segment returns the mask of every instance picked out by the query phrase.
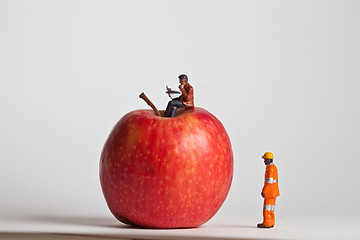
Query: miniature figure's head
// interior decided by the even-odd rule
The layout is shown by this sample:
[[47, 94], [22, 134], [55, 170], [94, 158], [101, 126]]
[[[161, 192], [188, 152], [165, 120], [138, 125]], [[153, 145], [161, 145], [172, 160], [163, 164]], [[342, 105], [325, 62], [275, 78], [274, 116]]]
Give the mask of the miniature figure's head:
[[269, 165], [269, 164], [273, 163], [273, 153], [269, 152], [266, 152], [262, 157], [264, 160], [265, 165]]
[[273, 164], [273, 159], [269, 159], [265, 158], [264, 160], [264, 164], [267, 165], [271, 164], [272, 162]]
[[183, 74], [182, 74], [177, 78], [179, 78], [179, 82], [181, 85], [185, 85], [188, 81], [188, 79], [187, 75]]

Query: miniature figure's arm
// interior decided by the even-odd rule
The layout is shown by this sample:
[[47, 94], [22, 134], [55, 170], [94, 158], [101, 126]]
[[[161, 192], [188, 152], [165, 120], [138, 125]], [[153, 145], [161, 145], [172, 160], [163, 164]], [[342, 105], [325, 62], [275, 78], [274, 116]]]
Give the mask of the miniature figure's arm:
[[265, 181], [264, 186], [262, 190], [262, 194], [261, 195], [265, 198], [273, 198], [274, 196], [273, 185], [275, 180], [278, 181], [276, 180], [278, 179], [274, 179], [276, 175], [276, 170], [271, 167], [269, 167], [266, 172], [265, 177]]
[[180, 88], [182, 87], [179, 87], [181, 91], [182, 95], [183, 102], [184, 100], [185, 102], [189, 101], [189, 95], [191, 95], [193, 90], [192, 88], [189, 89], [189, 93], [188, 91], [187, 93], [184, 87]]

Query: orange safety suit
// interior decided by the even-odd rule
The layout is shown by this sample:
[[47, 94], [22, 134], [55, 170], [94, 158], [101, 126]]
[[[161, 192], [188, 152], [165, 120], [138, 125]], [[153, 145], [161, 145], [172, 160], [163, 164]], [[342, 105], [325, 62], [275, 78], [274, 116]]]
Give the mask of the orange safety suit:
[[267, 227], [271, 227], [275, 225], [275, 213], [274, 215], [276, 197], [280, 196], [279, 192], [278, 183], [278, 172], [276, 166], [272, 163], [266, 166], [265, 179], [264, 186], [262, 190], [263, 195], [264, 199], [263, 218], [263, 224]]

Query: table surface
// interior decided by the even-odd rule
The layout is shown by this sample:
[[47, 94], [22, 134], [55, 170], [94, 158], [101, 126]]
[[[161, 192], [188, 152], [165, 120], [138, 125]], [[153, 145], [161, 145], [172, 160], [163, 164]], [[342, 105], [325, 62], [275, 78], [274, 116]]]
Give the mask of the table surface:
[[303, 216], [277, 217], [277, 225], [271, 229], [260, 229], [256, 228], [257, 220], [251, 217], [227, 219], [220, 220], [215, 218], [208, 223], [199, 228], [162, 230], [133, 228], [122, 224], [112, 217], [94, 217], [54, 216], [0, 217], [0, 239], [83, 239], [149, 239], [229, 239], [360, 239], [360, 232], [358, 228], [360, 225], [360, 216], [317, 215], [313, 216]]

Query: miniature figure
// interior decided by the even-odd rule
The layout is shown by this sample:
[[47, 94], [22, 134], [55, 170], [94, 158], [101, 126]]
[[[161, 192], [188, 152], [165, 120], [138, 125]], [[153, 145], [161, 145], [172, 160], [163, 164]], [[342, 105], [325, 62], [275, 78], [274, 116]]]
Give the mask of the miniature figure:
[[[180, 82], [179, 88], [181, 92], [181, 96], [176, 98], [173, 98], [168, 104], [164, 114], [165, 117], [174, 117], [177, 109], [180, 108], [192, 108], [194, 107], [193, 98], [193, 87], [188, 83], [188, 79], [187, 75], [183, 74], [182, 74], [178, 77], [179, 79], [179, 84]], [[168, 93], [171, 98], [170, 94], [175, 93], [177, 92], [170, 89], [168, 89], [167, 93]]]
[[263, 223], [260, 223], [256, 226], [259, 228], [270, 228], [274, 227], [275, 223], [275, 213], [274, 215], [276, 197], [280, 196], [279, 195], [278, 180], [278, 172], [276, 167], [273, 162], [273, 154], [270, 152], [266, 152], [262, 157], [266, 166], [265, 179], [264, 186], [262, 190], [261, 195], [264, 199], [263, 218]]

